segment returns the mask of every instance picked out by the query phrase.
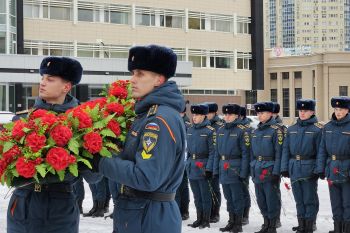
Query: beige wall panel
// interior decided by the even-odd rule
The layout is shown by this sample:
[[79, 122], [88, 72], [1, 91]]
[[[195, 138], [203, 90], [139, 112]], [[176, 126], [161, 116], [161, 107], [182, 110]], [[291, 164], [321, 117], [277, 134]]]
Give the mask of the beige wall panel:
[[212, 89], [218, 86], [218, 84], [224, 89], [240, 89], [247, 90], [251, 89], [251, 71], [239, 71], [235, 73], [231, 70], [206, 69], [202, 69], [194, 68], [193, 73], [192, 86], [188, 87], [191, 89]]

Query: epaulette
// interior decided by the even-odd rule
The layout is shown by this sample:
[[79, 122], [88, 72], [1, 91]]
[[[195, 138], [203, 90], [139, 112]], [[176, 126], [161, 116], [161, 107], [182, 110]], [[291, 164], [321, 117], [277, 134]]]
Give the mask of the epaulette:
[[191, 126], [192, 125], [191, 122], [185, 121], [185, 124]]
[[207, 125], [209, 126], [205, 126], [212, 131], [215, 131], [215, 128], [211, 127], [213, 126]]
[[247, 128], [250, 128], [252, 126], [249, 124], [243, 125]]
[[240, 124], [238, 124], [237, 127], [243, 130], [245, 129], [245, 126]]
[[271, 125], [270, 127], [274, 129], [280, 129], [280, 127], [276, 125]]
[[315, 125], [315, 126], [321, 129], [324, 127], [324, 123], [322, 122], [318, 122], [313, 124]]
[[148, 117], [155, 115], [157, 113], [158, 105], [152, 105], [147, 114], [147, 118]]
[[220, 126], [224, 125], [224, 123], [220, 121], [219, 121], [215, 122], [215, 123]]
[[27, 114], [33, 109], [28, 109], [20, 111], [19, 111], [14, 114], [18, 115]]

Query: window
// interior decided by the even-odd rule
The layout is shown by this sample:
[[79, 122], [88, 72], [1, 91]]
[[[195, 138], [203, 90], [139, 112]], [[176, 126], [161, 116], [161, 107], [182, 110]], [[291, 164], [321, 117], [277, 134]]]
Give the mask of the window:
[[211, 56], [210, 59], [210, 67], [215, 68], [219, 68], [230, 69], [232, 66], [232, 58], [224, 57], [216, 57]]
[[[295, 88], [295, 105], [296, 107], [296, 104], [297, 100], [302, 99], [302, 88]], [[295, 108], [295, 116], [298, 116], [298, 110]]]
[[6, 13], [6, 1], [2, 0], [4, 1], [0, 1], [0, 13]]
[[250, 59], [252, 59], [252, 57], [251, 53], [247, 53], [239, 52], [237, 54], [237, 69], [249, 70], [250, 68]]
[[348, 96], [348, 86], [339, 86], [339, 95], [342, 96]]
[[270, 80], [277, 80], [277, 73], [270, 73]]
[[211, 30], [216, 31], [227, 32], [231, 32], [232, 30], [232, 21], [218, 20], [211, 20]]
[[178, 16], [176, 16], [166, 15], [165, 18], [162, 14], [161, 17], [161, 21], [160, 25], [163, 26], [171, 28], [183, 28], [183, 19], [185, 18]]
[[283, 117], [288, 117], [290, 116], [289, 105], [289, 88], [283, 88]]
[[302, 72], [301, 71], [298, 71], [294, 72], [294, 78], [297, 79], [301, 79], [302, 77]]
[[6, 51], [6, 34], [5, 32], [1, 32], [0, 30], [0, 53], [5, 53]]
[[249, 23], [239, 22], [238, 24], [237, 33], [248, 34], [250, 34], [249, 27]]
[[37, 5], [33, 3], [25, 3], [23, 6], [23, 15], [24, 17], [33, 18], [39, 18], [39, 5]]
[[206, 67], [206, 56], [189, 56], [189, 61], [192, 61], [193, 63], [193, 67]]
[[78, 9], [78, 21], [82, 21], [93, 22], [94, 20], [94, 11], [90, 9]]
[[61, 7], [51, 6], [50, 9], [50, 19], [65, 20], [71, 20], [71, 8], [65, 7]]
[[282, 72], [282, 79], [287, 80], [285, 79], [289, 79], [289, 72]]
[[[110, 11], [105, 11], [105, 22], [107, 22], [117, 24], [129, 24], [130, 13], [126, 12]], [[139, 25], [145, 25], [143, 24], [141, 24], [135, 23]], [[145, 23], [146, 26], [146, 20], [144, 23]], [[148, 24], [147, 26], [149, 26]]]
[[201, 30], [205, 30], [205, 17], [203, 13], [197, 12], [189, 12], [188, 25], [189, 29]]
[[274, 102], [278, 102], [277, 99], [278, 99], [277, 96], [277, 89], [272, 89], [270, 90], [271, 94], [271, 101]]
[[136, 11], [136, 25], [151, 26], [155, 26], [155, 11], [149, 8], [137, 8]]

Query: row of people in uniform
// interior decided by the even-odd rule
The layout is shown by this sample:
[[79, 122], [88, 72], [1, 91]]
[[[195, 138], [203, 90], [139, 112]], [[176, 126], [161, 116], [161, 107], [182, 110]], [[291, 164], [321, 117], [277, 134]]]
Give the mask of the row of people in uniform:
[[[208, 119], [218, 119], [216, 113], [218, 108], [216, 103], [204, 103], [191, 106], [192, 124], [183, 112], [182, 115], [187, 127], [187, 155], [186, 168], [182, 183], [177, 192], [177, 199], [183, 219], [188, 219], [188, 189], [186, 185], [188, 177], [194, 199], [198, 219], [188, 226], [203, 228], [210, 227], [210, 222], [217, 222], [221, 200], [219, 186], [214, 180], [221, 182], [226, 201], [229, 220], [226, 226], [220, 229], [221, 231], [242, 232], [242, 226], [248, 223], [250, 203], [249, 186], [250, 175], [255, 187], [255, 193], [260, 211], [264, 219], [264, 223], [256, 233], [274, 233], [280, 225], [281, 201], [281, 195], [280, 188], [281, 176], [290, 178], [297, 211], [298, 226], [291, 228], [298, 233], [309, 233], [316, 230], [316, 219], [319, 208], [319, 204], [317, 191], [318, 179], [328, 179], [334, 224], [334, 229], [329, 233], [350, 233], [350, 181], [349, 177], [350, 167], [350, 117], [349, 113], [350, 105], [350, 97], [332, 97], [331, 104], [334, 109], [331, 119], [325, 126], [319, 122], [315, 114], [316, 101], [309, 99], [301, 99], [297, 101], [297, 109], [299, 113], [299, 117], [296, 122], [288, 128], [283, 125], [278, 115], [279, 107], [278, 103], [266, 102], [255, 103], [254, 107], [260, 122], [256, 129], [251, 128], [245, 113], [245, 108], [235, 104], [228, 104], [223, 106], [224, 121], [212, 121]], [[214, 112], [214, 117], [207, 115]]]

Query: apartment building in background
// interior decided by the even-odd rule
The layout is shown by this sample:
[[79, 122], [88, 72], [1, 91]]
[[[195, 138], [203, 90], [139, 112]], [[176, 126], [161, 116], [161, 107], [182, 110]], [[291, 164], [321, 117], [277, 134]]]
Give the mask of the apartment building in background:
[[[83, 101], [97, 97], [103, 85], [117, 79], [127, 79], [131, 77], [126, 68], [126, 62], [129, 48], [134, 45], [159, 44], [173, 48], [179, 59], [177, 73], [174, 79], [180, 86], [185, 96], [191, 103], [209, 100], [216, 101], [220, 104], [230, 102], [242, 104], [256, 101], [255, 89], [263, 89], [263, 15], [262, 2], [254, 0], [227, 0], [209, 1], [183, 0], [166, 1], [146, 0], [127, 1], [123, 0], [5, 0], [5, 4], [0, 3], [0, 54], [0, 60], [18, 60], [15, 64], [8, 62], [0, 62], [0, 110], [16, 111], [30, 107], [37, 94], [39, 78], [38, 69], [41, 59], [45, 56], [70, 56], [75, 57], [82, 62], [85, 70], [82, 82], [72, 91]], [[5, 20], [1, 21], [2, 12], [5, 12]]]

